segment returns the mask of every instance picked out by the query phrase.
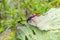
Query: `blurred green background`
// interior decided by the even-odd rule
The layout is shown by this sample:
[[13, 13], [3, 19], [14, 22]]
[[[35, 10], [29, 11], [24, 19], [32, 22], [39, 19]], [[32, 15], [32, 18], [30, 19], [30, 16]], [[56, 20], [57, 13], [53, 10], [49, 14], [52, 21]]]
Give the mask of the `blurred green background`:
[[[60, 7], [60, 0], [0, 0], [0, 32], [1, 36], [2, 34], [5, 30], [7, 30], [11, 29], [11, 32], [4, 36], [2, 36], [2, 40], [60, 40], [60, 30], [56, 30], [46, 31], [42, 31], [37, 28], [30, 25], [26, 23], [24, 23], [27, 19], [27, 18], [36, 13], [41, 14], [39, 15], [43, 15], [45, 11], [46, 13], [47, 11], [48, 10], [53, 7]], [[18, 29], [17, 27], [18, 25], [20, 29]], [[19, 22], [19, 23], [18, 24], [18, 22]], [[20, 28], [20, 27], [21, 27], [22, 28]], [[7, 33], [7, 32], [6, 31], [6, 33]]]

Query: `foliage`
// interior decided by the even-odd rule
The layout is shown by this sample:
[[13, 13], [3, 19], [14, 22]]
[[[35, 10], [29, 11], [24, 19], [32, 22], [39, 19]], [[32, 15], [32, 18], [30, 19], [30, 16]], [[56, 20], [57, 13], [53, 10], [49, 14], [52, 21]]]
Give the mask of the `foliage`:
[[[60, 0], [51, 0], [50, 2], [49, 0], [44, 1], [44, 0], [2, 0], [0, 1], [0, 34], [5, 31], [5, 30], [10, 29], [12, 30], [10, 34], [8, 34], [8, 36], [7, 35], [5, 36], [6, 38], [3, 37], [3, 40], [5, 40], [5, 39], [8, 40], [8, 39], [6, 39], [7, 37], [10, 36], [10, 34], [12, 35], [13, 37], [10, 39], [9, 40], [16, 40], [17, 39], [17, 37], [16, 38], [17, 26], [18, 26], [18, 21], [20, 21], [20, 25], [22, 25], [23, 26], [22, 24], [23, 24], [23, 22], [27, 20], [28, 17], [31, 16], [32, 14], [39, 13], [39, 14], [42, 14], [47, 11], [47, 10], [50, 9], [51, 7], [60, 7], [59, 3], [60, 4]], [[46, 37], [45, 34], [42, 34], [42, 33], [45, 33], [45, 31], [42, 32], [42, 31], [39, 30], [35, 28], [32, 26], [31, 27], [33, 27], [33, 30], [35, 30], [36, 31], [36, 34], [37, 36], [35, 36], [33, 35], [32, 30], [32, 29], [24, 26], [24, 27], [21, 28], [21, 31], [19, 30], [18, 34], [20, 32], [19, 36], [18, 36], [18, 39], [21, 39], [21, 40], [28, 40], [29, 39], [29, 40], [33, 40], [33, 38], [38, 38], [37, 40], [40, 40], [40, 38], [39, 37], [41, 37], [41, 40], [43, 40], [41, 36], [43, 36], [44, 35], [44, 37]], [[30, 37], [28, 36], [28, 33], [31, 33], [30, 35]], [[48, 33], [47, 37], [48, 37], [49, 33]], [[25, 39], [25, 36], [26, 36], [26, 39]], [[48, 39], [46, 38], [46, 40]], [[55, 40], [54, 38], [53, 40]], [[29, 25], [26, 25], [29, 26]], [[55, 5], [53, 6], [53, 5]], [[24, 29], [22, 30], [22, 29]], [[27, 33], [27, 32], [29, 32]], [[45, 40], [45, 38], [44, 39]], [[24, 31], [25, 30], [25, 31]], [[30, 31], [31, 31], [31, 32]], [[47, 32], [46, 32], [47, 33]], [[40, 34], [41, 33], [41, 34]], [[60, 34], [60, 33], [59, 33]], [[23, 36], [24, 35], [24, 36]], [[39, 35], [39, 36], [38, 36]], [[41, 35], [41, 36], [40, 36]], [[10, 38], [10, 37], [9, 37]], [[28, 37], [28, 38], [27, 37]], [[32, 37], [32, 38], [31, 38]], [[13, 38], [13, 39], [12, 38]], [[14, 39], [15, 38], [15, 39]], [[49, 39], [50, 40], [50, 39]]]
[[[59, 37], [60, 33], [60, 30], [56, 30], [44, 31], [45, 30], [42, 31], [37, 28], [32, 26], [33, 27], [29, 26], [26, 26], [28, 27], [23, 27], [19, 30], [18, 31], [18, 38], [21, 40], [60, 40], [60, 35]], [[23, 37], [23, 35], [24, 35], [24, 36]]]

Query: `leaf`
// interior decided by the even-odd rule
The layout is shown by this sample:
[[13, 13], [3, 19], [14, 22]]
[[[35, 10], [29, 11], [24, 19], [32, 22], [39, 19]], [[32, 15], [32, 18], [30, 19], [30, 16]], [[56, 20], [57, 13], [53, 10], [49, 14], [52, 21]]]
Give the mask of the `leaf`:
[[[20, 38], [21, 40], [25, 40], [25, 36], [27, 36], [28, 40], [60, 40], [59, 36], [60, 37], [60, 30], [50, 30], [50, 31], [45, 31], [44, 30], [42, 31], [42, 30], [40, 30], [37, 27], [29, 26], [29, 25], [27, 27], [23, 27], [20, 30], [18, 30], [18, 33], [21, 33], [18, 35], [18, 38]], [[33, 34], [33, 31], [35, 32], [35, 34]], [[32, 31], [32, 30], [34, 30]], [[25, 35], [23, 36], [23, 35]]]

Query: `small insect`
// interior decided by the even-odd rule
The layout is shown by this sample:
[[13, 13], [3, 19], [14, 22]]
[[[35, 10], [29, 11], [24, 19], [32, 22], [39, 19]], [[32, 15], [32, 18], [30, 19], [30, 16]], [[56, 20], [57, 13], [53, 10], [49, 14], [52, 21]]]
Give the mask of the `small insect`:
[[34, 15], [29, 17], [27, 20], [28, 23], [32, 25], [36, 26], [36, 23], [34, 19], [39, 16], [37, 15], [39, 14], [34, 14]]
[[34, 14], [34, 15], [29, 17], [27, 20], [27, 23], [29, 21], [35, 17], [39, 16], [37, 15], [39, 14]]

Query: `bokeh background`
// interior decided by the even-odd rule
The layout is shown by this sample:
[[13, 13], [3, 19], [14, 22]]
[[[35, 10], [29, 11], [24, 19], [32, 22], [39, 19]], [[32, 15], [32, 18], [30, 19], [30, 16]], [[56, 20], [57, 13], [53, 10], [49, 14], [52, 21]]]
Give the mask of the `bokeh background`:
[[38, 13], [38, 14], [42, 15], [50, 9], [50, 8], [55, 7], [60, 7], [60, 0], [0, 0], [0, 40], [60, 40], [60, 30], [54, 30], [46, 31], [42, 31], [35, 27], [30, 25], [24, 21], [28, 20], [26, 19], [29, 17], [34, 14]]

